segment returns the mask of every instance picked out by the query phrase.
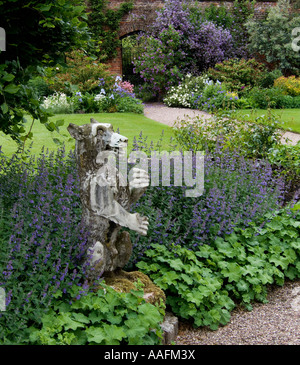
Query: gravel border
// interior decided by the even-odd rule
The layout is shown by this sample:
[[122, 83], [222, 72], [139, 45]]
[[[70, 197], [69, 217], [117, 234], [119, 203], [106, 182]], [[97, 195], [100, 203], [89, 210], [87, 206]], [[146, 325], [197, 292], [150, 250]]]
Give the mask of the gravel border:
[[[254, 303], [252, 311], [248, 311], [238, 306], [231, 312], [231, 319], [229, 323], [215, 331], [205, 327], [195, 328], [189, 323], [183, 322], [179, 322], [179, 330], [178, 335], [175, 341], [175, 345], [300, 345], [300, 279], [292, 282], [287, 282], [281, 287], [273, 285], [268, 287], [268, 304]], [[193, 116], [199, 115], [209, 119], [211, 115], [205, 112], [183, 108], [170, 108], [161, 103], [145, 103], [144, 115], [149, 118], [172, 127], [178, 117]], [[289, 138], [289, 144], [296, 144], [300, 139], [300, 134], [296, 133], [287, 132], [283, 133], [282, 143], [285, 143], [285, 138]]]
[[254, 303], [252, 311], [248, 311], [240, 307], [236, 307], [231, 313], [231, 320], [226, 326], [222, 326], [218, 330], [213, 331], [206, 327], [194, 328], [190, 323], [179, 322], [179, 332], [175, 342], [178, 345], [300, 345], [300, 280], [291, 282], [287, 282], [281, 287], [272, 285], [269, 289], [268, 300], [268, 304]]

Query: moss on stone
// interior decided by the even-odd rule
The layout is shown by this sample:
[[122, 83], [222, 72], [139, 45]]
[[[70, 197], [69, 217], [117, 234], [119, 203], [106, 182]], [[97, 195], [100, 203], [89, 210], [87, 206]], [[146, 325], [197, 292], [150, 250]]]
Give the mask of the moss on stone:
[[137, 271], [130, 272], [126, 272], [120, 269], [113, 272], [108, 272], [103, 276], [105, 284], [113, 287], [116, 291], [123, 292], [129, 292], [137, 289], [137, 285], [141, 284], [141, 287], [144, 292], [144, 299], [151, 304], [160, 303], [161, 299], [165, 304], [166, 298], [164, 292], [152, 282], [150, 278], [146, 275], [141, 272]]

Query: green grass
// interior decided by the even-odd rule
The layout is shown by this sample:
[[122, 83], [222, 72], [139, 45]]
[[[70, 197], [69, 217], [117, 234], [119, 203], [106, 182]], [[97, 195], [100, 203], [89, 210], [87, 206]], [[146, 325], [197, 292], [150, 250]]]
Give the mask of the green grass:
[[[282, 127], [282, 129], [286, 130], [290, 130], [297, 133], [300, 133], [300, 109], [275, 109], [271, 112], [278, 117]], [[245, 109], [243, 110], [237, 110], [236, 114], [235, 114], [237, 118], [247, 121], [255, 121], [255, 118], [259, 117], [259, 116], [267, 114], [269, 111], [260, 109], [253, 110]]]
[[[93, 114], [67, 114], [55, 115], [49, 119], [54, 122], [61, 119], [64, 119], [64, 125], [60, 129], [60, 133], [48, 131], [39, 121], [35, 121], [32, 131], [33, 133], [33, 143], [31, 151], [32, 154], [39, 154], [43, 146], [47, 147], [50, 150], [57, 150], [57, 145], [53, 140], [53, 138], [57, 138], [62, 142], [64, 142], [67, 151], [75, 147], [75, 141], [70, 136], [67, 130], [67, 126], [71, 123], [78, 125], [82, 125], [90, 122], [91, 117], [95, 118], [98, 122], [109, 123], [113, 125], [115, 132], [119, 127], [119, 133], [127, 137], [128, 137], [128, 148], [130, 151], [134, 137], [134, 136], [139, 137], [140, 131], [145, 138], [147, 135], [147, 144], [153, 141], [154, 145], [158, 142], [163, 130], [164, 132], [164, 137], [162, 143], [162, 150], [168, 150], [170, 138], [173, 136], [172, 129], [166, 125], [160, 123], [150, 119], [140, 114], [128, 113], [97, 113]], [[0, 133], [0, 147], [2, 144], [2, 152], [9, 156], [16, 152], [17, 147], [15, 142], [10, 139], [11, 138]], [[25, 127], [28, 131], [31, 123], [29, 119]], [[27, 140], [25, 149], [30, 146], [31, 141]]]

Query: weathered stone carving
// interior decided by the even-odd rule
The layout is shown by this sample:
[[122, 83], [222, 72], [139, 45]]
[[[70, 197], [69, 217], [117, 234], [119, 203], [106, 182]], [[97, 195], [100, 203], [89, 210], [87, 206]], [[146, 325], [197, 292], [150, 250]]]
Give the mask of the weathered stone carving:
[[114, 132], [111, 124], [100, 123], [92, 118], [90, 124], [79, 126], [72, 124], [68, 125], [68, 131], [76, 141], [76, 156], [79, 173], [83, 223], [88, 227], [90, 235], [89, 249], [88, 250], [91, 255], [92, 268], [89, 272], [88, 279], [92, 280], [103, 273], [113, 271], [126, 265], [132, 253], [132, 246], [128, 231], [121, 231], [121, 227], [126, 227], [143, 235], [147, 235], [148, 225], [148, 219], [136, 213], [129, 213], [130, 205], [142, 196], [149, 184], [149, 177], [146, 171], [139, 169], [133, 169], [133, 179], [128, 183], [114, 164], [108, 163], [108, 158], [114, 154], [115, 156], [127, 146], [127, 138]]

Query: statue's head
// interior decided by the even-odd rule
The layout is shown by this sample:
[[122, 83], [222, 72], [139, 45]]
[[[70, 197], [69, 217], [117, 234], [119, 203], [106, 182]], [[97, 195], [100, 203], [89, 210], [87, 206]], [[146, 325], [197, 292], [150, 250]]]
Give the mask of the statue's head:
[[90, 151], [94, 156], [103, 151], [113, 151], [118, 152], [122, 148], [127, 148], [128, 138], [114, 132], [111, 124], [105, 123], [101, 123], [97, 122], [94, 118], [91, 118], [91, 123], [80, 126], [70, 123], [67, 129], [72, 137], [76, 140], [78, 152], [81, 153], [86, 151]]

